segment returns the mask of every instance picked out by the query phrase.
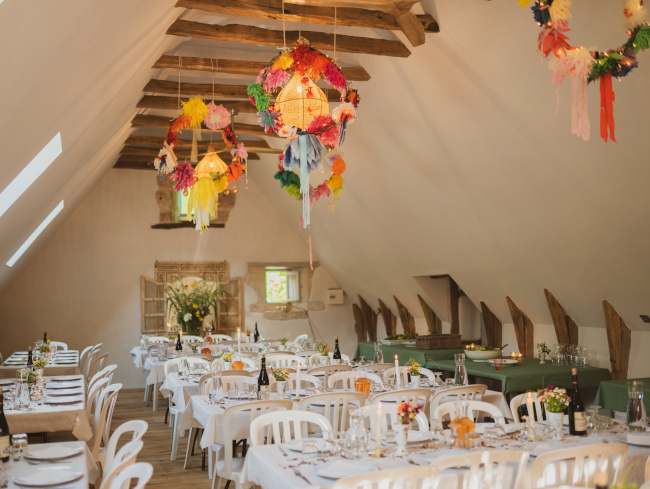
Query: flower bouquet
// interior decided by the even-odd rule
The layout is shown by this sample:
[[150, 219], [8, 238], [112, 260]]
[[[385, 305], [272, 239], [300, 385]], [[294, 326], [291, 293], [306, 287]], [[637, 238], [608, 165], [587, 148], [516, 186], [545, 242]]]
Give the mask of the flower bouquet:
[[542, 343], [537, 343], [537, 349], [538, 355], [540, 359], [540, 364], [544, 364], [546, 355], [550, 354], [552, 352], [551, 351], [547, 346], [545, 342], [540, 342]]
[[205, 317], [210, 314], [211, 309], [214, 314], [217, 315], [218, 305], [227, 306], [224, 300], [228, 294], [222, 289], [220, 284], [205, 281], [183, 285], [180, 281], [167, 287], [167, 292], [169, 303], [169, 312], [174, 312], [179, 327], [185, 332], [189, 334], [198, 336], [202, 328]]
[[545, 388], [537, 391], [537, 396], [539, 401], [544, 404], [547, 419], [552, 428], [557, 432], [561, 433], [563, 423], [564, 411], [569, 405], [570, 399], [565, 389], [555, 388], [551, 385], [550, 385]]
[[414, 388], [418, 388], [420, 387], [421, 365], [412, 358], [408, 361], [405, 366], [409, 375], [411, 376], [411, 380], [414, 384]]
[[395, 438], [397, 446], [397, 454], [402, 455], [406, 454], [406, 446], [408, 438], [408, 434], [410, 423], [415, 420], [417, 414], [421, 411], [422, 407], [415, 404], [409, 401], [408, 401], [398, 406], [397, 410], [398, 420], [399, 424], [395, 428]]
[[271, 369], [271, 372], [274, 377], [276, 381], [276, 389], [279, 399], [283, 399], [285, 394], [286, 384], [288, 379], [289, 373], [283, 369], [279, 368]]

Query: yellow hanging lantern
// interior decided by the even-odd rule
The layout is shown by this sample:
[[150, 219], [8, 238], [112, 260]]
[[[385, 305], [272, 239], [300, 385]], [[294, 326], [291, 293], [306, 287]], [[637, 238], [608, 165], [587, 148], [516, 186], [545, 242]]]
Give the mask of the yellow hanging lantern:
[[329, 114], [329, 104], [324, 93], [311, 79], [294, 74], [287, 84], [277, 96], [275, 104], [276, 108], [280, 110], [282, 115], [282, 121], [284, 125], [292, 125], [304, 130], [316, 116]]
[[216, 217], [216, 211], [218, 196], [218, 191], [210, 173], [222, 173], [227, 172], [227, 165], [223, 161], [216, 153], [212, 145], [209, 145], [208, 152], [195, 169], [195, 176], [197, 180], [192, 188], [188, 201], [188, 217], [194, 210], [194, 220], [197, 230], [208, 226], [210, 219]]

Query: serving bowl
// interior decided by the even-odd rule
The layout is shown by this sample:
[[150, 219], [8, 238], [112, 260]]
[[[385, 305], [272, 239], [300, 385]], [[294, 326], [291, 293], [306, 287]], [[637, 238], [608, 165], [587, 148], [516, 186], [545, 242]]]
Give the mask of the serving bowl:
[[467, 350], [466, 348], [465, 353], [466, 357], [473, 360], [485, 360], [498, 358], [502, 358], [502, 350], [500, 349], [485, 351]]

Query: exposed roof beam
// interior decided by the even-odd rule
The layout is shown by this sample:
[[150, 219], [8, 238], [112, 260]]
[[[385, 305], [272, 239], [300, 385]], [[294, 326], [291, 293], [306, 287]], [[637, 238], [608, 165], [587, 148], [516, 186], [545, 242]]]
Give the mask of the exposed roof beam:
[[[199, 95], [204, 97], [211, 98], [214, 90], [214, 97], [228, 97], [248, 99], [247, 89], [247, 85], [224, 85], [200, 84], [180, 83], [180, 93], [195, 96]], [[174, 81], [151, 79], [143, 89], [143, 92], [147, 92], [171, 94], [177, 95], [179, 90], [179, 83]], [[334, 102], [334, 101], [341, 102], [341, 94], [336, 90], [330, 89], [327, 96], [328, 100]], [[178, 107], [176, 102], [174, 108]]]
[[[217, 73], [223, 73], [243, 75], [257, 76], [262, 69], [266, 67], [268, 63], [264, 62], [222, 59], [217, 59], [194, 57], [185, 57], [183, 56], [180, 61], [181, 69], [185, 70], [206, 71], [211, 72], [215, 69]], [[353, 81], [367, 81], [371, 78], [367, 71], [362, 67], [342, 67], [341, 70], [346, 79]], [[179, 56], [162, 55], [151, 68], [165, 68], [178, 69], [179, 65]]]
[[[172, 119], [167, 116], [161, 116], [142, 114], [138, 114], [131, 120], [132, 127], [139, 127], [162, 128], [167, 129], [171, 126]], [[261, 126], [239, 123], [235, 122], [235, 134], [252, 134], [260, 136], [278, 137], [274, 132], [265, 133], [263, 128]], [[220, 130], [212, 130], [202, 125], [202, 130], [210, 132], [223, 132]], [[189, 128], [187, 131], [190, 132]]]
[[[153, 146], [158, 148], [162, 147], [165, 137], [130, 135], [125, 141], [125, 145], [138, 146]], [[247, 150], [254, 150], [258, 152], [271, 152], [282, 151], [271, 148], [267, 142], [263, 140], [256, 140], [248, 141], [244, 141]], [[222, 141], [215, 141], [211, 143], [207, 141], [198, 142], [199, 148], [206, 147], [211, 144], [217, 149], [222, 149], [226, 147], [225, 143]], [[179, 148], [188, 148], [192, 146], [192, 141], [178, 138], [177, 141]]]
[[[238, 0], [178, 0], [176, 7], [196, 9], [212, 13], [278, 20], [282, 19], [281, 1], [269, 3], [277, 5], [256, 5]], [[337, 8], [336, 17], [336, 24], [344, 26], [353, 26], [379, 29], [396, 30], [400, 29], [395, 17], [379, 10], [370, 10], [363, 8], [343, 8]], [[286, 21], [295, 22], [303, 22], [328, 25], [334, 25], [334, 8], [285, 3], [284, 8], [284, 16]], [[439, 32], [439, 26], [435, 18], [430, 14], [415, 16], [426, 32], [433, 33]]]
[[[125, 156], [132, 161], [153, 161], [159, 154], [159, 149], [124, 146], [120, 154], [120, 158]], [[190, 158], [191, 150], [179, 150], [174, 152], [178, 158]], [[230, 156], [230, 147], [226, 150], [217, 150], [217, 154]], [[261, 158], [255, 153], [249, 153], [249, 160], [258, 160]]]
[[[136, 107], [140, 108], [174, 110], [177, 110], [178, 106], [178, 98], [176, 97], [153, 96], [145, 95], [138, 103]], [[222, 105], [227, 109], [235, 109], [242, 113], [255, 113], [258, 111], [250, 101], [233, 101], [215, 100], [216, 103]], [[189, 99], [186, 97], [182, 97], [180, 102], [185, 102]]]
[[[223, 26], [219, 25], [211, 25], [177, 19], [167, 30], [167, 34], [188, 37], [276, 46], [283, 45], [283, 32], [278, 30], [272, 30], [251, 26], [232, 24]], [[336, 49], [340, 52], [360, 53], [367, 54], [400, 57], [408, 57], [411, 53], [407, 47], [399, 41], [394, 41], [343, 35], [336, 35]], [[311, 31], [286, 31], [287, 44], [292, 44], [301, 35], [309, 40], [312, 46], [318, 49], [332, 51], [334, 47], [334, 34]]]

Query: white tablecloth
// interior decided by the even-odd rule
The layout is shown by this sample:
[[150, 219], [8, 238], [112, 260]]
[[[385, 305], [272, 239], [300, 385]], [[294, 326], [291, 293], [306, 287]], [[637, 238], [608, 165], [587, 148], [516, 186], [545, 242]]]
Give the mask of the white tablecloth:
[[[66, 351], [60, 351], [53, 360], [44, 370], [45, 376], [72, 375], [76, 375], [80, 374], [79, 367], [79, 352], [75, 350], [68, 350]], [[14, 352], [10, 357], [6, 359], [4, 363], [0, 368], [0, 379], [11, 378], [15, 378], [19, 369], [25, 368], [27, 352]], [[12, 365], [14, 362], [18, 363]], [[69, 355], [71, 353], [74, 355]]]
[[144, 363], [145, 359], [149, 356], [148, 350], [140, 347], [134, 347], [130, 352], [133, 357], [133, 361], [136, 368], [140, 369], [144, 368]]
[[165, 361], [158, 361], [156, 357], [147, 357], [144, 364], [144, 369], [150, 372], [146, 380], [147, 385], [157, 384], [163, 382], [165, 379], [164, 367]]
[[[43, 404], [39, 405], [33, 410], [24, 411], [12, 410], [4, 410], [11, 434], [21, 433], [62, 432], [71, 432], [78, 440], [87, 441], [92, 438], [92, 430], [85, 412], [85, 401], [77, 404], [57, 406]], [[84, 389], [84, 380], [77, 377], [75, 381], [72, 377], [70, 382], [75, 384], [76, 388]]]
[[173, 403], [181, 410], [185, 410], [191, 397], [199, 395], [199, 381], [200, 377], [195, 377], [191, 380], [181, 380], [179, 377], [177, 372], [170, 372], [159, 390], [165, 399], [171, 397]]
[[[50, 465], [57, 468], [64, 466], [69, 466], [83, 472], [83, 477], [76, 481], [58, 487], [64, 487], [67, 489], [88, 489], [89, 483], [99, 487], [99, 471], [85, 442], [75, 441], [77, 442], [67, 442], [52, 444], [46, 444], [38, 445], [38, 447], [63, 446], [73, 448], [82, 446], [85, 450], [80, 455], [67, 459], [63, 462], [48, 464], [31, 465], [25, 459], [15, 462], [13, 460], [3, 465], [2, 469], [8, 474], [8, 488], [24, 488], [17, 485], [13, 482], [13, 476], [20, 476], [34, 471], [36, 467], [41, 468]], [[32, 447], [37, 445], [31, 445]]]

